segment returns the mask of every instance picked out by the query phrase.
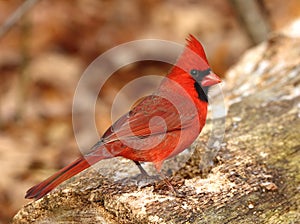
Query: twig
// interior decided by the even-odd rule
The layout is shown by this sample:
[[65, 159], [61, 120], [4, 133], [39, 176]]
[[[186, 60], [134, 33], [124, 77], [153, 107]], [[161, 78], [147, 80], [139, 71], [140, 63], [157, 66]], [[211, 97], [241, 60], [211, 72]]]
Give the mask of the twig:
[[29, 11], [39, 0], [27, 0], [23, 2], [23, 4], [18, 7], [13, 14], [12, 13], [9, 17], [3, 24], [0, 28], [0, 38], [4, 36], [20, 19], [23, 15]]
[[266, 21], [266, 17], [263, 13], [257, 1], [255, 0], [230, 0], [231, 3], [237, 13], [241, 23], [243, 27], [247, 33], [253, 44], [257, 44], [261, 42], [266, 39], [269, 31], [270, 31], [270, 27], [267, 20]]

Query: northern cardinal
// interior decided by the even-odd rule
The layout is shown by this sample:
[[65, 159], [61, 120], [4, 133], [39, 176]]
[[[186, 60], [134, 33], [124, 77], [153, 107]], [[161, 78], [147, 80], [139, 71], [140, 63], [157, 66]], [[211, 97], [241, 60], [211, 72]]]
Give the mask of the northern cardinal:
[[166, 77], [162, 81], [157, 90], [153, 95], [148, 96], [143, 99], [127, 113], [120, 118], [107, 130], [99, 141], [92, 147], [88, 153], [82, 156], [47, 179], [29, 189], [26, 194], [25, 198], [31, 198], [38, 199], [44, 196], [59, 184], [75, 175], [101, 160], [119, 156], [129, 159], [135, 162], [142, 173], [146, 173], [139, 162], [152, 162], [159, 173], [160, 173], [162, 165], [165, 160], [178, 154], [190, 146], [197, 137], [205, 124], [206, 120], [208, 100], [207, 95], [209, 87], [222, 81], [221, 79], [211, 71], [203, 48], [201, 44], [194, 36], [190, 35], [187, 39], [187, 43], [181, 55]]

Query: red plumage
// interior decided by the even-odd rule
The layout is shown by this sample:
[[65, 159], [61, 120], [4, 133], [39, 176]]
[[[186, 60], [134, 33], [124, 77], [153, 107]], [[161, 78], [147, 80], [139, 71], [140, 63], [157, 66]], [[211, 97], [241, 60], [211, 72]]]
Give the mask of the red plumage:
[[99, 161], [103, 159], [108, 159], [113, 157], [120, 156], [135, 161], [140, 168], [139, 162], [152, 162], [159, 173], [163, 162], [167, 159], [177, 155], [193, 143], [199, 134], [205, 124], [207, 112], [207, 94], [209, 86], [216, 84], [220, 82], [220, 78], [211, 72], [204, 50], [200, 42], [194, 37], [191, 34], [187, 40], [187, 44], [181, 56], [153, 95], [146, 97], [140, 102], [130, 111], [114, 123], [105, 133], [99, 142], [91, 149], [89, 153], [81, 157], [42, 182], [34, 186], [27, 191], [25, 198], [32, 198], [39, 199], [49, 192], [59, 184]]

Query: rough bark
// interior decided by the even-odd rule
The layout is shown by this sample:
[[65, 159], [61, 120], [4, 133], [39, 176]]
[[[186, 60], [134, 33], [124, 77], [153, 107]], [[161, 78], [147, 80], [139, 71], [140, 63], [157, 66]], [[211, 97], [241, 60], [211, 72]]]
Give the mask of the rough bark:
[[[171, 194], [163, 181], [141, 187], [123, 184], [119, 181], [114, 183], [100, 176], [94, 169], [90, 169], [69, 181], [56, 190], [40, 200], [32, 202], [22, 208], [13, 219], [13, 223], [176, 223], [295, 223], [300, 220], [300, 195], [299, 190], [300, 180], [300, 70], [300, 39], [277, 34], [254, 49], [249, 50], [236, 65], [228, 72], [226, 85], [224, 93], [228, 107], [225, 138], [221, 149], [218, 153], [214, 165], [204, 179], [199, 170], [200, 157], [196, 154], [169, 180], [179, 193], [176, 197]], [[206, 128], [200, 139], [204, 143], [209, 135], [209, 128]]]

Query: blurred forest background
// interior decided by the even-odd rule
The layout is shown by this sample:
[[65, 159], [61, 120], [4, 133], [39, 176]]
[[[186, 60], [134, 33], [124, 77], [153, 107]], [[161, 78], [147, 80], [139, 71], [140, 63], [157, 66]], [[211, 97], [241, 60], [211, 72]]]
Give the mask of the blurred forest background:
[[[1, 172], [0, 185], [0, 223], [7, 223], [20, 207], [30, 201], [23, 198], [27, 189], [50, 175], [76, 158], [79, 154], [72, 127], [72, 100], [77, 83], [86, 67], [98, 56], [110, 48], [129, 41], [146, 38], [152, 38], [169, 40], [184, 44], [188, 33], [195, 35], [205, 46], [211, 66], [216, 73], [223, 77], [227, 69], [237, 61], [244, 51], [264, 40], [275, 31], [281, 29], [300, 17], [300, 0], [259, 0], [255, 1], [221, 0], [177, 0], [173, 1], [151, 0], [133, 0], [129, 1], [115, 0], [110, 1], [106, 0], [36, 0], [33, 5], [11, 28], [0, 33], [0, 168]], [[118, 76], [113, 76], [101, 93], [102, 101], [96, 105], [98, 133], [103, 133], [110, 124], [110, 106], [118, 90], [130, 80], [149, 73], [165, 74], [170, 66], [160, 63], [138, 62], [118, 72]], [[20, 0], [0, 0], [0, 31], [5, 21], [25, 2]], [[259, 23], [247, 24], [249, 17], [259, 19]], [[242, 1], [246, 5], [239, 5]], [[95, 143], [90, 141], [91, 146]], [[252, 5], [247, 5], [250, 1]]]

